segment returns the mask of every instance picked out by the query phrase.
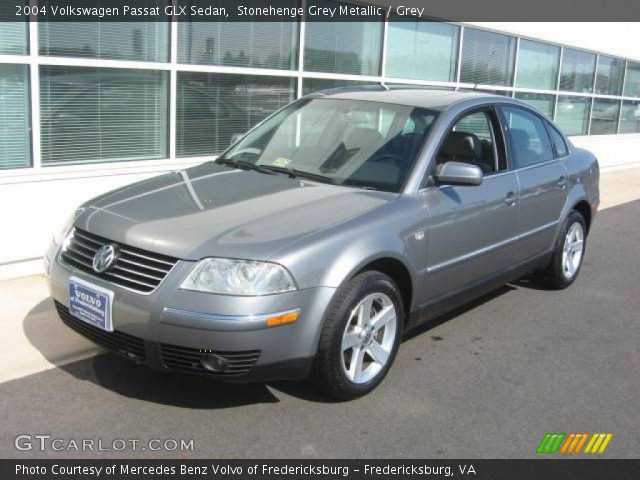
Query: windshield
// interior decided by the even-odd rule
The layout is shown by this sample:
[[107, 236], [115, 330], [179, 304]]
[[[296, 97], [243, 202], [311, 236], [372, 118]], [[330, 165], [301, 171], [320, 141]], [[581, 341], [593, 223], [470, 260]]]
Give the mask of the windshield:
[[298, 176], [331, 183], [395, 192], [399, 191], [437, 114], [433, 111], [408, 106], [365, 101], [320, 98], [322, 99], [301, 99], [282, 110], [259, 126], [223, 155], [219, 160], [262, 166], [270, 170], [282, 171]]

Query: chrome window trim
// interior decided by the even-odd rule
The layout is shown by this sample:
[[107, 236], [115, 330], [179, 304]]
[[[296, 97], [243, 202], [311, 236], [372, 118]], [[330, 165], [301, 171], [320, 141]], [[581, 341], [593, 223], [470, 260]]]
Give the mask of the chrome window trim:
[[559, 160], [559, 158], [553, 158], [553, 159], [542, 162], [536, 164], [530, 165], [513, 170], [516, 172], [521, 172], [544, 166], [549, 165]]

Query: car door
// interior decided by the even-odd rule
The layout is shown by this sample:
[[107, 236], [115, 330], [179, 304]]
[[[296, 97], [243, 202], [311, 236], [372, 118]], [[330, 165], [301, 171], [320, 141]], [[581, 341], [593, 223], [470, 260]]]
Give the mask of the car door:
[[566, 171], [561, 161], [557, 159], [543, 119], [532, 111], [515, 106], [500, 106], [508, 147], [508, 156], [516, 172], [520, 190], [518, 225], [518, 243], [514, 251], [514, 263], [521, 263], [550, 249], [555, 238], [556, 227], [567, 196], [567, 182]]
[[513, 254], [512, 243], [516, 234], [518, 185], [515, 172], [509, 170], [507, 165], [505, 143], [495, 109], [491, 107], [465, 113], [456, 120], [444, 140], [434, 161], [436, 166], [449, 161], [462, 161], [480, 166], [483, 171], [483, 183], [477, 186], [435, 185], [423, 191], [428, 212], [428, 245], [425, 290], [426, 302], [431, 303], [476, 284], [508, 268], [512, 261]]

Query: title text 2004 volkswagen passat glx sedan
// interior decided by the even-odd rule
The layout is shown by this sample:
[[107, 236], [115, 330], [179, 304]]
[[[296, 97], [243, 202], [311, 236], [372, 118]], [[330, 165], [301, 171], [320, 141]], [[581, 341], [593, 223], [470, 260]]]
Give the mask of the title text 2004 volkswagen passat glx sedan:
[[301, 98], [263, 121], [214, 161], [140, 182], [99, 196], [80, 207], [46, 253], [51, 292], [63, 322], [98, 344], [157, 369], [200, 374], [237, 381], [314, 378], [331, 396], [348, 399], [370, 392], [384, 379], [394, 359], [404, 331], [532, 270], [551, 288], [565, 288], [576, 279], [584, 255], [586, 238], [599, 202], [597, 161], [591, 153], [574, 147], [546, 117], [517, 100], [485, 94], [376, 87], [333, 90]]

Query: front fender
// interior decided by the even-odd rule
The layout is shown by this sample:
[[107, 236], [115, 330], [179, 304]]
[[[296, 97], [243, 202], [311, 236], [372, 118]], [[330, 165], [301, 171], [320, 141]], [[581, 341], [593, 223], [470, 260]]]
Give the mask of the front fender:
[[407, 198], [389, 204], [377, 211], [359, 217], [344, 225], [340, 225], [298, 242], [273, 255], [269, 260], [282, 264], [289, 269], [300, 289], [318, 287], [322, 286], [336, 288], [371, 262], [385, 258], [396, 260], [402, 264], [409, 273], [414, 290], [419, 287], [421, 277], [419, 267], [426, 265], [426, 239], [415, 234], [420, 228], [420, 223], [415, 220], [426, 213], [417, 199]]

